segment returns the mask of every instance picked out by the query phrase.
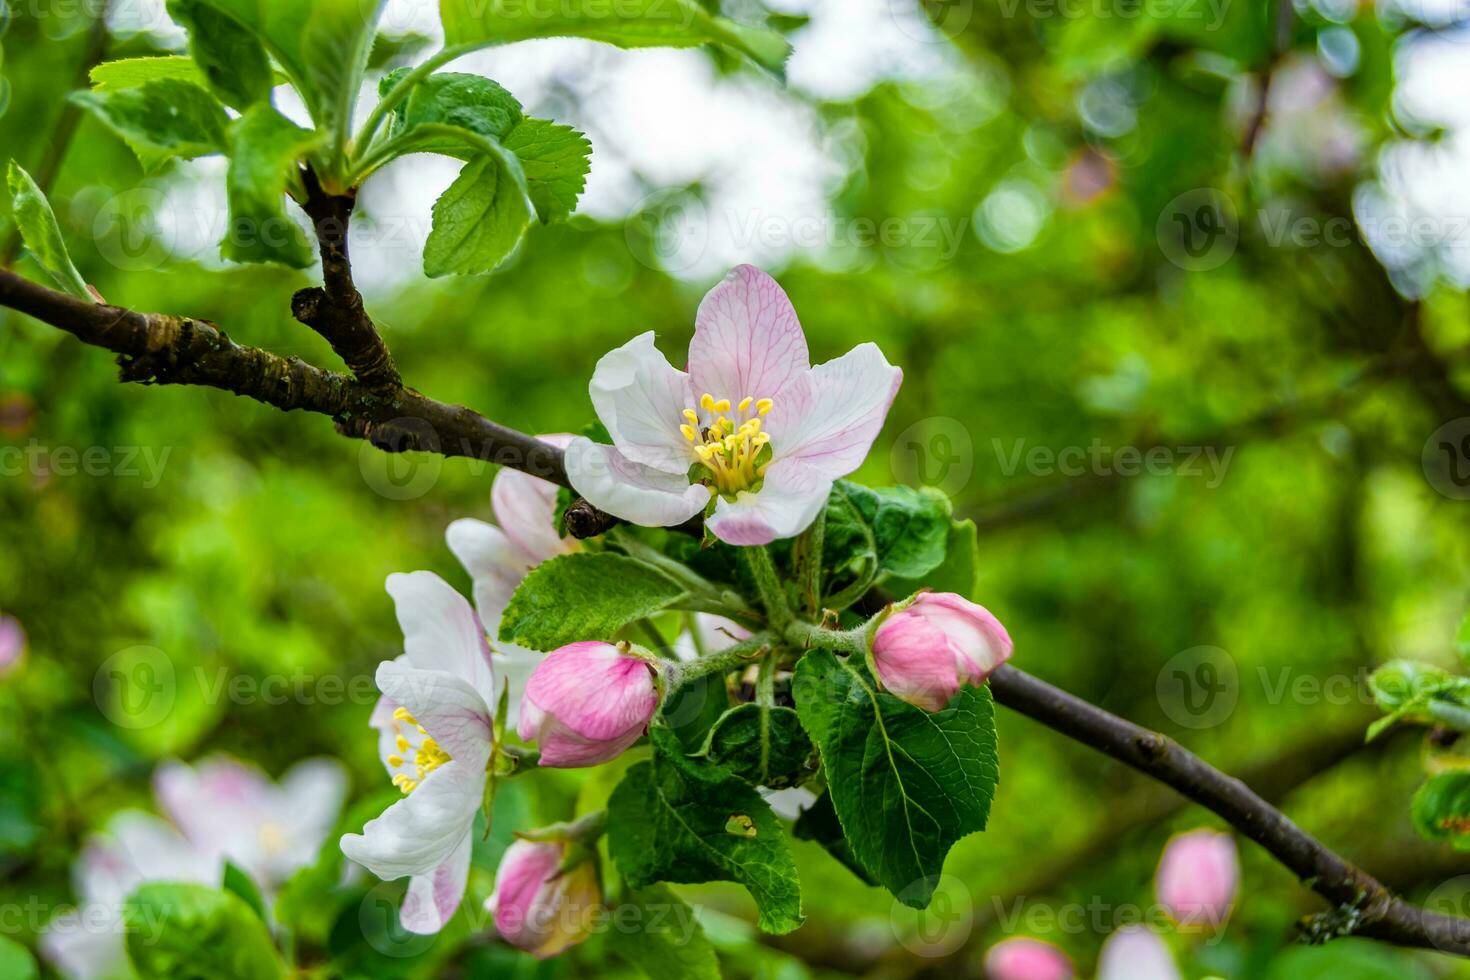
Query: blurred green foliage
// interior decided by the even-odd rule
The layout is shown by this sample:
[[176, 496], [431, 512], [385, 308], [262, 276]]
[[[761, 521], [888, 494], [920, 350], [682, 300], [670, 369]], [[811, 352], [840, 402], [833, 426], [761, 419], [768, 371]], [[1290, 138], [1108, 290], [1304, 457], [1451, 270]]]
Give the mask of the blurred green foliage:
[[[1421, 464], [1430, 433], [1470, 414], [1467, 296], [1434, 272], [1391, 273], [1361, 240], [1272, 242], [1257, 214], [1352, 221], [1354, 190], [1375, 180], [1378, 149], [1409, 137], [1391, 102], [1408, 22], [1372, 5], [1303, 5], [1290, 17], [1263, 3], [1153, 4], [1137, 16], [1105, 16], [1112, 6], [931, 2], [941, 81], [886, 81], [849, 100], [814, 103], [826, 135], [849, 165], [831, 203], [838, 220], [935, 219], [963, 229], [951, 251], [906, 239], [794, 254], [773, 270], [793, 299], [818, 361], [873, 339], [907, 375], [883, 436], [857, 480], [933, 484], [979, 525], [981, 600], [1010, 627], [1018, 666], [1182, 742], [1224, 770], [1280, 776], [1287, 812], [1308, 831], [1415, 899], [1443, 898], [1470, 861], [1414, 838], [1408, 804], [1422, 777], [1418, 736], [1397, 735], [1357, 748], [1372, 713], [1366, 672], [1398, 656], [1451, 666], [1470, 568], [1465, 502]], [[386, 786], [368, 724], [372, 672], [401, 642], [382, 583], [389, 572], [427, 567], [468, 590], [441, 537], [450, 519], [487, 515], [491, 464], [465, 459], [388, 459], [334, 434], [325, 419], [281, 413], [217, 391], [118, 385], [110, 358], [46, 326], [0, 310], [0, 445], [25, 453], [0, 479], [0, 610], [24, 623], [28, 653], [0, 682], [0, 869], [10, 918], [0, 928], [24, 945], [71, 894], [67, 872], [85, 836], [123, 806], [149, 807], [148, 776], [158, 759], [224, 750], [278, 772], [308, 754], [340, 755], [354, 772], [352, 829], [380, 806]], [[796, 842], [809, 923], [791, 936], [757, 938], [748, 899], [732, 886], [688, 888], [731, 976], [979, 975], [984, 948], [1007, 933], [1040, 935], [1066, 948], [1086, 974], [1118, 915], [1150, 905], [1153, 862], [1171, 831], [1215, 820], [1203, 811], [1152, 805], [1154, 788], [1059, 735], [1001, 712], [1001, 782], [988, 831], [958, 844], [940, 889], [961, 913], [941, 934], [828, 860], [815, 843]], [[488, 277], [365, 289], [410, 385], [526, 431], [575, 431], [591, 417], [584, 383], [600, 353], [651, 327], [667, 352], [683, 351], [705, 282], [684, 282], [655, 267], [639, 218], [534, 228], [509, 266]], [[50, 193], [81, 275], [113, 303], [213, 319], [238, 340], [335, 367], [327, 345], [288, 316], [288, 299], [312, 274], [183, 262], [127, 262], [97, 229], [107, 201], [143, 180], [130, 150], [93, 120], [81, 120]], [[1450, 959], [1347, 940], [1316, 949], [1291, 946], [1295, 921], [1321, 904], [1260, 850], [1243, 842], [1243, 892], [1223, 937], [1177, 948], [1190, 977], [1470, 977]], [[354, 910], [373, 882], [356, 879], [338, 899], [350, 918], [305, 902], [299, 956], [308, 965], [330, 955], [353, 976], [581, 976], [626, 970], [597, 942], [540, 966], [456, 922], [434, 941], [371, 935]], [[0, 121], [0, 146], [40, 179], [93, 40], [85, 9], [17, 10], [2, 41], [11, 103]], [[500, 796], [494, 836], [477, 852], [466, 906], [475, 924], [509, 832], [606, 797], [615, 779], [600, 772], [543, 772]], [[1235, 252], [1215, 268], [1193, 270], [1172, 229], [1171, 201], [1205, 187], [1228, 195], [1238, 216]], [[144, 726], [110, 700], [110, 673], [163, 662], [172, 673], [169, 708]], [[1269, 112], [1249, 158], [1243, 151], [1264, 71], [1277, 92], [1302, 71], [1326, 87], [1322, 100]], [[1234, 708], [1200, 719], [1180, 686], [1203, 659], [1220, 668]], [[1345, 26], [1358, 43], [1355, 69], [1341, 78], [1325, 73], [1316, 54], [1322, 33]], [[1163, 449], [1161, 472], [1119, 477], [1119, 447]], [[146, 34], [107, 37], [108, 57], [155, 52]], [[1338, 152], [1317, 126], [1332, 119], [1354, 133], [1350, 152]], [[1058, 453], [1106, 451], [1069, 476]], [[75, 460], [100, 446], [96, 476]], [[1063, 912], [1100, 906], [1079, 928]]]

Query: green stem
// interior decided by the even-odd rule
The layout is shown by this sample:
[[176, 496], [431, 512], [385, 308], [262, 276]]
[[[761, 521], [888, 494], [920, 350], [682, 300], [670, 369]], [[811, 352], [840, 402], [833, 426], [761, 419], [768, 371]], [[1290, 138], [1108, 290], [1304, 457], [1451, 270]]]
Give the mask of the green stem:
[[867, 632], [868, 628], [866, 624], [846, 631], [824, 629], [813, 624], [797, 621], [787, 625], [783, 634], [787, 641], [800, 648], [818, 647], [846, 654], [865, 656], [867, 651]]
[[1463, 732], [1470, 732], [1470, 708], [1441, 700], [1429, 700], [1427, 711], [1438, 722], [1450, 728]]
[[755, 583], [770, 624], [778, 633], [794, 620], [785, 592], [768, 550], [763, 546], [740, 548]]
[[389, 113], [409, 94], [413, 87], [440, 67], [476, 49], [476, 45], [458, 45], [444, 48], [411, 71], [383, 96], [364, 122], [353, 141], [354, 147], [366, 150], [378, 128]]
[[726, 649], [689, 663], [670, 664], [663, 668], [670, 676], [665, 688], [671, 693], [676, 688], [708, 674], [729, 671], [747, 665], [771, 646], [773, 638], [770, 633], [760, 632]]
[[822, 582], [822, 569], [826, 514], [824, 509], [812, 524], [796, 541], [794, 551], [797, 576], [808, 613], [814, 616], [820, 611]]

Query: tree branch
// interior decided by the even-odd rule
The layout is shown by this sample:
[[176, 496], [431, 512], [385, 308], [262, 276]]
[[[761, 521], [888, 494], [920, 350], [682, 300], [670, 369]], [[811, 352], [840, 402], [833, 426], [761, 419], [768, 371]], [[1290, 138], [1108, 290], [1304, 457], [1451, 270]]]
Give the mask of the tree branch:
[[1261, 845], [1309, 887], [1341, 910], [1353, 910], [1351, 933], [1410, 947], [1429, 948], [1470, 957], [1470, 919], [1439, 915], [1405, 902], [1373, 877], [1349, 863], [1301, 829], [1242, 782], [1215, 769], [1165, 736], [1140, 727], [1007, 665], [991, 674], [989, 684], [997, 701], [1065, 735], [1106, 754], [1175, 789], [1189, 799], [1217, 813], [1240, 832]]

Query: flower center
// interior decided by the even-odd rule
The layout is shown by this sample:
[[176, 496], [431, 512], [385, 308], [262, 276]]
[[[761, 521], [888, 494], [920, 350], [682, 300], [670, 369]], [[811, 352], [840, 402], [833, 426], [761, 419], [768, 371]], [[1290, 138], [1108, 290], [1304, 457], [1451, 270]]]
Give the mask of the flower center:
[[769, 435], [762, 431], [762, 420], [774, 407], [771, 399], [746, 397], [733, 407], [728, 398], [716, 399], [708, 392], [699, 398], [699, 411], [692, 407], [684, 410], [680, 431], [690, 444], [697, 459], [690, 471], [691, 481], [703, 483], [714, 493], [732, 496], [759, 483], [770, 460]]
[[436, 742], [407, 710], [400, 706], [393, 712], [396, 754], [388, 756], [387, 761], [390, 767], [397, 771], [392, 775], [392, 782], [406, 794], [411, 793], [431, 771], [452, 760], [450, 756], [439, 747]]

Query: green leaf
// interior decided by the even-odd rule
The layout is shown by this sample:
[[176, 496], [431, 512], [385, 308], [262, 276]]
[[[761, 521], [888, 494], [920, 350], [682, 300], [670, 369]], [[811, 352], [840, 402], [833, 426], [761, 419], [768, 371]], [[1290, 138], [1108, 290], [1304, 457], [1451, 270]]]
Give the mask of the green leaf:
[[188, 159], [225, 151], [225, 131], [230, 119], [221, 103], [201, 86], [180, 79], [164, 78], [146, 82], [139, 86], [106, 91], [84, 91], [71, 93], [70, 99], [93, 114], [128, 143], [146, 170], [153, 170], [172, 157]]
[[431, 279], [451, 274], [478, 274], [493, 271], [512, 251], [530, 223], [531, 211], [525, 179], [519, 163], [513, 155], [499, 148], [497, 152], [479, 157], [466, 165], [458, 177], [436, 202], [432, 211], [432, 226], [424, 249], [424, 271]]
[[504, 145], [520, 159], [527, 180], [529, 195], [543, 224], [568, 215], [574, 210], [583, 190], [590, 167], [591, 144], [583, 134], [570, 127], [535, 118], [525, 118], [505, 137]]
[[777, 32], [741, 24], [712, 14], [694, 0], [569, 0], [441, 0], [440, 11], [448, 46], [466, 45], [481, 46], [536, 38], [566, 36], [587, 38], [626, 48], [653, 47], [683, 47], [714, 43], [744, 54], [773, 73], [781, 76], [791, 45]]
[[1421, 703], [1431, 695], [1453, 683], [1454, 678], [1446, 672], [1434, 666], [1417, 661], [1395, 660], [1385, 664], [1373, 672], [1369, 679], [1369, 685], [1378, 706], [1385, 711], [1395, 711], [1409, 709]]
[[951, 522], [951, 506], [947, 497], [932, 489], [917, 490], [904, 486], [873, 489], [840, 480], [834, 486], [828, 503], [824, 550], [825, 579], [831, 592], [854, 581], [861, 583], [866, 575], [875, 575], [877, 583], [887, 578], [918, 579], [944, 563]]
[[709, 733], [701, 753], [713, 763], [722, 766], [753, 785], [779, 789], [791, 786], [813, 769], [815, 748], [803, 728], [795, 711], [785, 707], [775, 707], [763, 712], [761, 706], [746, 702], [726, 711]]
[[1416, 831], [1424, 838], [1434, 841], [1449, 841], [1458, 850], [1470, 850], [1470, 772], [1447, 772], [1432, 777], [1416, 792], [1411, 805], [1411, 817]]
[[532, 570], [515, 592], [501, 620], [499, 639], [544, 652], [581, 640], [611, 640], [621, 628], [638, 619], [661, 610], [682, 597], [682, 589], [663, 574], [634, 559], [607, 553], [579, 553], [555, 557]]
[[984, 829], [998, 777], [997, 747], [993, 704], [987, 688], [965, 687], [941, 711], [931, 714], [880, 691], [862, 666], [823, 650], [811, 650], [798, 663], [794, 684], [800, 718], [820, 750], [835, 811], [857, 862], [906, 905], [927, 908], [950, 847], [964, 835]]
[[615, 924], [607, 933], [611, 950], [652, 980], [719, 980], [720, 974], [716, 953], [695, 916], [694, 910], [666, 887], [654, 885], [628, 894], [618, 906], [610, 910], [609, 920]]
[[58, 288], [94, 303], [81, 275], [71, 260], [54, 213], [46, 197], [28, 173], [12, 159], [8, 166], [7, 181], [15, 222], [26, 247], [37, 262], [55, 282]]
[[209, 0], [195, 0], [200, 5], [214, 9], [251, 33], [278, 62], [302, 97], [318, 127], [344, 141], [369, 55], [383, 0]]
[[229, 126], [230, 160], [227, 177], [229, 224], [220, 248], [225, 258], [239, 262], [276, 262], [302, 269], [313, 262], [313, 252], [303, 230], [286, 215], [285, 195], [292, 166], [318, 142], [318, 134], [295, 125], [266, 102], [253, 107]]
[[801, 811], [793, 826], [793, 836], [801, 840], [808, 840], [820, 844], [835, 859], [868, 886], [878, 886], [878, 881], [871, 876], [856, 859], [843, 833], [829, 792], [824, 792], [811, 806]]
[[94, 92], [108, 92], [140, 86], [150, 81], [165, 80], [177, 80], [205, 86], [206, 79], [195, 62], [191, 58], [180, 56], [158, 56], [123, 59], [102, 63], [91, 69], [89, 76]]
[[249, 906], [263, 922], [269, 922], [264, 899], [258, 886], [248, 873], [231, 861], [227, 860], [224, 868], [222, 886], [224, 890], [237, 896]]
[[896, 577], [886, 582], [890, 593], [897, 596], [911, 595], [925, 586], [937, 592], [950, 592], [972, 600], [976, 597], [979, 562], [978, 535], [974, 521], [968, 520], [950, 522], [946, 541], [944, 561], [933, 570], [915, 578]]
[[710, 730], [731, 707], [729, 693], [723, 676], [712, 672], [680, 685], [666, 697], [660, 711], [663, 724], [675, 732], [687, 753], [699, 753], [706, 745]]
[[[433, 74], [422, 80], [392, 112], [388, 131], [389, 137], [398, 137], [426, 124], [444, 124], [473, 132], [494, 140], [501, 140], [525, 118], [521, 105], [509, 92], [493, 80], [479, 75], [444, 72]], [[426, 142], [415, 142], [414, 152], [438, 152], [462, 157], [478, 154], [470, 145], [449, 133]], [[380, 94], [387, 94], [410, 69], [400, 69], [385, 76], [379, 84]]]
[[0, 976], [10, 980], [34, 980], [38, 975], [38, 969], [34, 958], [28, 948], [0, 933]]
[[209, 88], [226, 104], [242, 111], [256, 103], [269, 100], [274, 80], [268, 57], [258, 37], [240, 29], [238, 23], [204, 0], [168, 0], [167, 9], [171, 17], [188, 30], [191, 54]]
[[135, 971], [144, 979], [175, 980], [182, 978], [209, 978], [213, 980], [277, 980], [286, 974], [265, 924], [241, 898], [228, 892], [195, 884], [150, 883], [135, 891], [125, 906], [128, 954]]
[[684, 754], [675, 735], [656, 725], [649, 732], [655, 748], [654, 759], [634, 765], [609, 799], [608, 839], [610, 854], [630, 887], [640, 888], [658, 881], [689, 883], [729, 879], [745, 886], [757, 903], [760, 928], [778, 934], [792, 931], [802, 923], [800, 889], [796, 870], [778, 819], [755, 790], [726, 770], [690, 761]]
[[1465, 668], [1470, 669], [1470, 612], [1467, 612], [1456, 633], [1454, 643], [1456, 652]]

